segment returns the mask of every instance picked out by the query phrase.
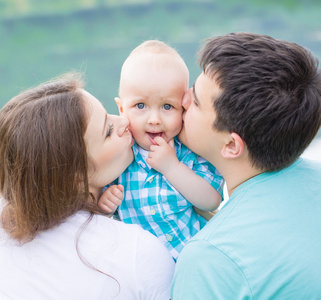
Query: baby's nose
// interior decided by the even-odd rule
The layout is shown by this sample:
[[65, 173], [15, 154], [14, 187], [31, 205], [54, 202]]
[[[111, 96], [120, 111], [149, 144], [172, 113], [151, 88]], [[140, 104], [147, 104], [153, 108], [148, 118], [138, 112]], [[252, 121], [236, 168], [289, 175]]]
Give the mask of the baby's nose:
[[149, 115], [149, 119], [148, 120], [149, 124], [158, 125], [161, 123], [161, 120], [159, 112], [156, 110], [152, 110]]

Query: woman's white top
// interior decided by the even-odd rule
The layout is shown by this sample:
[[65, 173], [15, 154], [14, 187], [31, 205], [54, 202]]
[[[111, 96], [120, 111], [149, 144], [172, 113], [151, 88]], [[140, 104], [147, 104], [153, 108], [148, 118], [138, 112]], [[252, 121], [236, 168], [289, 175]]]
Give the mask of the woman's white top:
[[[170, 299], [170, 286], [174, 271], [174, 262], [167, 250], [155, 236], [135, 225], [129, 225], [103, 216], [95, 215], [88, 225], [80, 232], [82, 226], [88, 218], [89, 214], [85, 212], [79, 212], [54, 229], [41, 233], [31, 242], [20, 246], [8, 238], [0, 227], [0, 300], [51, 300], [71, 300], [122, 299], [126, 300], [137, 299]], [[79, 255], [92, 266], [108, 275], [103, 274], [89, 267], [80, 260]], [[79, 233], [78, 255], [76, 246]]]

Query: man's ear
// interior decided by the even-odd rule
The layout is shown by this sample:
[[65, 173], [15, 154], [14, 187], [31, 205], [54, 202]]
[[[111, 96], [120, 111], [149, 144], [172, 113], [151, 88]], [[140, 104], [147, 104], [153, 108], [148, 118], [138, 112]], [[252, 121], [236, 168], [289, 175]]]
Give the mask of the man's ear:
[[118, 107], [120, 115], [124, 114], [123, 113], [123, 107], [121, 101], [122, 100], [118, 97], [115, 97], [114, 99]]
[[222, 149], [221, 151], [221, 155], [225, 158], [236, 158], [242, 155], [244, 151], [244, 142], [241, 137], [237, 134], [233, 132], [232, 132], [229, 139]]

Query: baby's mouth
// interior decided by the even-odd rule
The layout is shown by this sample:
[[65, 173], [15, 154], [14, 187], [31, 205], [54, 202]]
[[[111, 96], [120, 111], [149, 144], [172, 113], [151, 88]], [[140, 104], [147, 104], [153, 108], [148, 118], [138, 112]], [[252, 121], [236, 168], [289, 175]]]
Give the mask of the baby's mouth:
[[163, 133], [161, 132], [156, 132], [158, 133], [154, 132], [153, 133], [151, 132], [147, 132], [148, 135], [150, 139], [153, 144], [157, 145], [157, 144], [154, 140], [154, 138], [158, 136], [163, 137]]

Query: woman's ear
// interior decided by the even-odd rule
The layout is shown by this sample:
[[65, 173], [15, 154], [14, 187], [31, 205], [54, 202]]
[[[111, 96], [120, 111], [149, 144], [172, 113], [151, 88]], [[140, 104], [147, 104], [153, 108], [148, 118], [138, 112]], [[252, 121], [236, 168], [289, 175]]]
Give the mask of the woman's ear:
[[244, 142], [241, 137], [237, 134], [233, 132], [232, 132], [229, 139], [222, 149], [221, 152], [222, 156], [225, 158], [236, 158], [242, 155], [244, 151]]
[[118, 107], [120, 115], [124, 114], [123, 113], [123, 107], [121, 101], [122, 100], [118, 97], [115, 97], [114, 99]]

